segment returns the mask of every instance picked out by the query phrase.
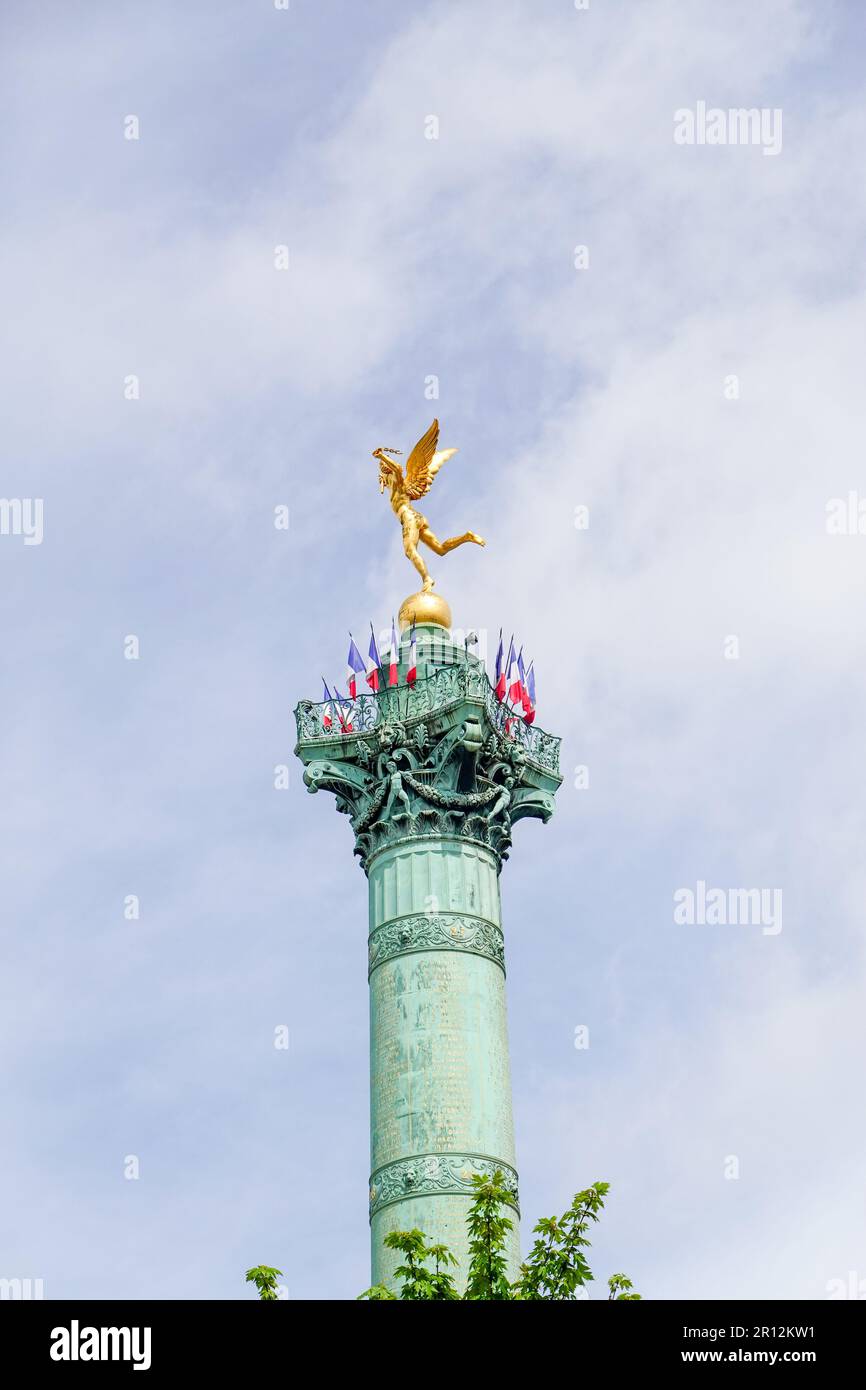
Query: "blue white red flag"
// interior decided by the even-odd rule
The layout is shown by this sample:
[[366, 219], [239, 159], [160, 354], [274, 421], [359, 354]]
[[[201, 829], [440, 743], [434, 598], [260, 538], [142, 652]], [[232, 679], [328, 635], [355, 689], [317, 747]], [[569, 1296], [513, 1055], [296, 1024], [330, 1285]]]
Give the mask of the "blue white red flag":
[[503, 700], [500, 694], [500, 685], [504, 682], [503, 669], [503, 655], [504, 657], [503, 644], [502, 629], [500, 629], [498, 649], [496, 656], [495, 673], [494, 690], [499, 700]]
[[417, 649], [415, 623], [413, 620], [410, 636], [410, 651], [406, 676], [406, 681], [409, 686], [414, 686], [417, 676]]
[[498, 658], [497, 663], [498, 670], [497, 674], [496, 695], [500, 703], [504, 702], [506, 695], [514, 656], [513, 647], [513, 636], [510, 641], [507, 660], [501, 667]]
[[327, 731], [331, 729], [333, 724], [332, 697], [326, 682], [323, 677], [323, 694], [322, 726], [323, 730]]
[[512, 649], [507, 681], [507, 692], [509, 701], [514, 705], [521, 704], [522, 690], [521, 672], [522, 668], [522, 646], [520, 652], [515, 660]]
[[350, 632], [350, 646], [347, 661], [347, 685], [350, 699], [355, 699], [357, 695], [357, 674], [365, 671], [365, 665]]
[[524, 718], [526, 724], [531, 725], [535, 719], [536, 711], [536, 691], [534, 667], [534, 662], [531, 662], [527, 674], [527, 685], [526, 696], [524, 702], [524, 707], [525, 711]]
[[399, 651], [394, 620], [392, 616], [391, 645], [389, 671], [389, 686], [397, 686], [398, 682], [398, 673]]
[[375, 694], [379, 689], [379, 668], [381, 663], [371, 623], [371, 635], [366, 666], [366, 679], [369, 687]]

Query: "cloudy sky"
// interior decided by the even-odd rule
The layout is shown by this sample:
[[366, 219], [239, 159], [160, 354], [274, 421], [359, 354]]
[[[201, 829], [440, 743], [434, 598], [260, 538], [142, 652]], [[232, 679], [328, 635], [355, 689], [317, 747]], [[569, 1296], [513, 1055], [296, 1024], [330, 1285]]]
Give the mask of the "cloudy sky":
[[[521, 822], [502, 884], [523, 1231], [597, 1177], [613, 1184], [594, 1248], [598, 1276], [625, 1269], [645, 1296], [826, 1298], [834, 1280], [866, 1279], [864, 1059], [864, 592], [866, 535], [857, 534], [857, 500], [866, 494], [864, 103], [861, 6], [793, 0], [506, 0], [293, 0], [49, 3], [10, 2], [2, 13], [4, 498], [44, 499], [43, 543], [0, 534], [5, 669], [2, 689], [1, 1276], [44, 1278], [47, 1297], [244, 1297], [247, 1265], [279, 1265], [291, 1297], [350, 1298], [369, 1283], [366, 884], [329, 797], [308, 798], [294, 764], [287, 791], [274, 789], [274, 767], [292, 763], [294, 703], [343, 673], [347, 627], [383, 626], [413, 584], [369, 454], [378, 444], [410, 446], [436, 413], [459, 454], [438, 482], [430, 516], [440, 535], [475, 527], [489, 540], [443, 561], [439, 580], [461, 627], [515, 631], [537, 660], [540, 725], [563, 736], [563, 783], [552, 823]], [[781, 929], [675, 923], [674, 893], [698, 885], [781, 890]], [[675, 112], [700, 107], [780, 111], [781, 145], [676, 143]], [[828, 528], [828, 503], [852, 493], [854, 526]]]

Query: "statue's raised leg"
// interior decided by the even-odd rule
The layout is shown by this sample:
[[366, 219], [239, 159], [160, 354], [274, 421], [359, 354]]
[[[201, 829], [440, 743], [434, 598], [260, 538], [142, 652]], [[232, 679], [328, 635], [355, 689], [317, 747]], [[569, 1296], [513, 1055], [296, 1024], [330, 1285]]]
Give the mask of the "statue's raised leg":
[[420, 532], [420, 539], [437, 554], [441, 556], [462, 545], [469, 542], [484, 546], [486, 542], [474, 532], [469, 531], [459, 536], [440, 541], [427, 525]]

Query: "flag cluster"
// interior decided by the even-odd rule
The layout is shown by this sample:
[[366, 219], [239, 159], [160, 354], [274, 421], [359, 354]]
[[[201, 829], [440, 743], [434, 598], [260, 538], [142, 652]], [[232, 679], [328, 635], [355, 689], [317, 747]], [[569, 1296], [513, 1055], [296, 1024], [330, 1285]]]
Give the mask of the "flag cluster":
[[499, 702], [510, 706], [512, 711], [505, 723], [509, 728], [511, 720], [520, 716], [528, 726], [533, 723], [536, 713], [536, 693], [534, 661], [525, 668], [522, 645], [515, 656], [514, 639], [510, 640], [507, 658], [504, 658], [503, 636], [500, 630], [496, 662], [494, 689]]
[[[341, 733], [353, 733], [351, 702], [358, 698], [360, 677], [364, 680], [370, 692], [377, 693], [385, 686], [396, 687], [399, 683], [399, 646], [395, 624], [392, 618], [390, 650], [384, 663], [379, 653], [372, 623], [367, 658], [362, 656], [351, 634], [348, 654], [346, 679], [348, 698], [344, 698], [335, 685], [332, 693], [323, 677], [322, 729], [327, 732], [333, 729], [336, 718]], [[536, 718], [536, 688], [534, 662], [525, 667], [522, 646], [515, 652], [513, 636], [505, 656], [502, 633], [500, 629], [495, 672], [494, 689], [497, 700], [506, 707], [505, 729], [511, 734], [519, 719], [530, 726]], [[414, 622], [410, 632], [410, 643], [404, 683], [411, 688], [417, 680], [417, 646]]]
[[[367, 657], [363, 658], [351, 634], [348, 654], [346, 679], [348, 698], [343, 697], [335, 685], [333, 696], [323, 677], [322, 729], [327, 732], [333, 728], [335, 713], [338, 720], [341, 733], [350, 733], [354, 730], [351, 721], [351, 704], [358, 696], [359, 676], [363, 678], [370, 692], [377, 694], [386, 682], [389, 688], [399, 685], [399, 647], [395, 623], [392, 617], [391, 639], [387, 665], [384, 665], [379, 653], [372, 625]], [[405, 680], [408, 686], [414, 686], [417, 676], [417, 646], [414, 622], [410, 634], [410, 649]]]

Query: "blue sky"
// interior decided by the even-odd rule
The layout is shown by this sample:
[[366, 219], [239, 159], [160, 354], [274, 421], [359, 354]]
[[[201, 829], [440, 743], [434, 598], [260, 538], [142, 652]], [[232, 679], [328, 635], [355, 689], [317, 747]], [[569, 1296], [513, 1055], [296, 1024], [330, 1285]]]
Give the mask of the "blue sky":
[[[44, 543], [0, 535], [6, 667], [3, 685], [2, 1276], [44, 1278], [48, 1297], [244, 1297], [243, 1270], [259, 1260], [282, 1267], [291, 1297], [350, 1298], [368, 1283], [366, 891], [345, 824], [324, 797], [308, 799], [294, 765], [288, 791], [274, 790], [274, 766], [292, 761], [294, 703], [343, 671], [347, 627], [383, 626], [413, 584], [369, 454], [379, 444], [409, 446], [436, 413], [458, 454], [437, 483], [429, 515], [440, 535], [474, 527], [488, 538], [441, 561], [439, 579], [460, 627], [515, 630], [537, 659], [540, 725], [563, 736], [564, 782], [552, 823], [521, 822], [503, 882], [515, 1112], [524, 1217], [553, 1212], [595, 1177], [614, 1184], [595, 1248], [599, 1275], [625, 1268], [646, 1296], [815, 1297], [863, 1266], [865, 1124], [857, 1098], [864, 1043], [864, 536], [827, 534], [827, 501], [865, 488], [863, 83], [852, 57], [863, 38], [859, 6], [594, 0], [584, 13], [565, 0], [413, 4], [121, 4], [5, 6], [3, 74], [4, 496], [44, 498]], [[675, 925], [672, 895], [695, 883], [783, 890], [783, 930]], [[697, 104], [782, 109], [783, 150], [675, 145], [674, 111]], [[271, 524], [278, 504], [291, 508], [288, 534]], [[140, 896], [140, 920], [124, 920], [126, 895]], [[140, 140], [123, 139], [126, 115], [139, 116]], [[126, 635], [140, 638], [140, 660], [124, 660]], [[287, 1054], [272, 1047], [279, 1024], [291, 1030]], [[290, 270], [274, 270], [274, 246], [286, 244]], [[139, 376], [140, 400], [123, 398], [127, 375]], [[575, 270], [574, 246], [589, 246], [589, 268]]]

